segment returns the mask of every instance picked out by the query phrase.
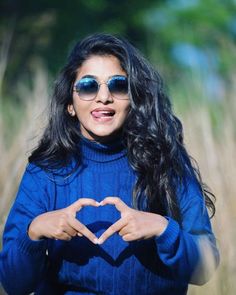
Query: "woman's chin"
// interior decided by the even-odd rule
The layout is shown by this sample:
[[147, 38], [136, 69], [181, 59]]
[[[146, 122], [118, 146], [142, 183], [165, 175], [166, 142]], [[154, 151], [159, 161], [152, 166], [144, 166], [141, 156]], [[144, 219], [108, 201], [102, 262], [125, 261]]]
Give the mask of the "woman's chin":
[[84, 132], [82, 132], [82, 135], [86, 138], [90, 140], [92, 140], [100, 142], [108, 142], [113, 140], [119, 136], [121, 132], [120, 130], [116, 130], [112, 132], [104, 131], [106, 130], [102, 131], [101, 130], [98, 132], [86, 131], [86, 133]]

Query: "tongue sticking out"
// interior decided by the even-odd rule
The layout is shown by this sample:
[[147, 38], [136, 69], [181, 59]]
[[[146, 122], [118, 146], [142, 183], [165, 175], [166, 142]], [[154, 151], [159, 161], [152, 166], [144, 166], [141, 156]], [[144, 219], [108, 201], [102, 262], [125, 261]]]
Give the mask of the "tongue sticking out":
[[111, 117], [116, 113], [113, 111], [94, 111], [93, 110], [92, 115], [97, 118], [107, 117]]

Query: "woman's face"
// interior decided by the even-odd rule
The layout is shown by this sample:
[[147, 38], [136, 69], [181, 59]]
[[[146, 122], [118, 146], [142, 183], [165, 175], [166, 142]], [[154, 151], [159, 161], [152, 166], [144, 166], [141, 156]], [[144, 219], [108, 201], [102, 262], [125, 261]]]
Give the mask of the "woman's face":
[[104, 141], [108, 141], [114, 138], [121, 129], [128, 114], [130, 103], [128, 95], [127, 93], [123, 99], [118, 99], [112, 96], [106, 83], [112, 76], [127, 76], [126, 72], [122, 69], [119, 61], [115, 56], [109, 55], [101, 56], [97, 55], [93, 55], [87, 59], [78, 70], [78, 71], [75, 83], [85, 77], [91, 76], [96, 79], [98, 83], [102, 83], [99, 88], [97, 94], [93, 100], [88, 101], [81, 99], [76, 91], [73, 92], [73, 104], [68, 106], [68, 110], [71, 115], [77, 117], [80, 123], [81, 134], [89, 140]]

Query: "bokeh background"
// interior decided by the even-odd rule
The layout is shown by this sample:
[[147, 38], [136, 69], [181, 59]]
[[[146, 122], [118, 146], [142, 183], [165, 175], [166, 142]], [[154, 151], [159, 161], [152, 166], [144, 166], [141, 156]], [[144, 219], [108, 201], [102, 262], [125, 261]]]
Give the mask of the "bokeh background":
[[[69, 1], [57, 0], [40, 0], [36, 1], [26, 0], [0, 0], [0, 7], [0, 215], [0, 236], [15, 194], [30, 152], [35, 145], [46, 123], [48, 103], [57, 74], [65, 62], [68, 52], [76, 41], [89, 34], [96, 32], [116, 33], [126, 37], [145, 54], [163, 76], [167, 90], [171, 98], [175, 112], [181, 119], [184, 125], [186, 146], [190, 153], [198, 162], [203, 178], [217, 196], [216, 206], [218, 211], [212, 221], [221, 254], [221, 264], [210, 282], [201, 287], [190, 286], [189, 295], [205, 294], [210, 295], [234, 295], [236, 288], [236, 175], [236, 98], [236, 0], [148, 0], [118, 0], [73, 0]], [[0, 294], [4, 294], [4, 290], [0, 290]]]

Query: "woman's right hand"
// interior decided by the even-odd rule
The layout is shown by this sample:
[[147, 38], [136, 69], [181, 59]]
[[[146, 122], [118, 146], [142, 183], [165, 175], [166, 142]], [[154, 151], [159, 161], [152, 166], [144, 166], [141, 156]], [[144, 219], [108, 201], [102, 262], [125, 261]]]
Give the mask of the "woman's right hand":
[[28, 234], [31, 240], [39, 240], [45, 238], [64, 240], [68, 241], [77, 235], [87, 237], [92, 243], [96, 244], [98, 239], [86, 226], [76, 219], [76, 213], [81, 210], [85, 206], [92, 206], [97, 207], [101, 204], [92, 199], [86, 198], [82, 198], [65, 208], [48, 212], [40, 215], [33, 219], [28, 229]]

